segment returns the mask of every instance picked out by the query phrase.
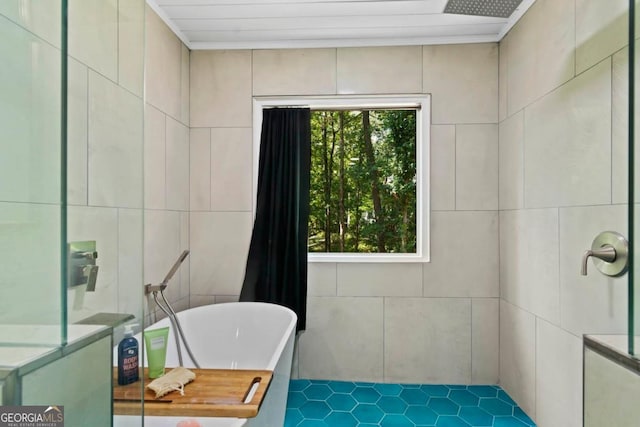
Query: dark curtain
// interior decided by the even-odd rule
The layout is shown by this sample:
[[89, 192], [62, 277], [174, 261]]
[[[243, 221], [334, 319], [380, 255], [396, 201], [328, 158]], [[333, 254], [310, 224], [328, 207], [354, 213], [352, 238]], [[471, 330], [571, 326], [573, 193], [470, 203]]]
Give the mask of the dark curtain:
[[256, 214], [240, 301], [256, 301], [276, 303], [291, 308], [298, 316], [297, 331], [304, 330], [306, 326], [307, 270], [307, 245], [308, 233], [311, 135], [310, 126], [310, 110], [306, 108], [275, 108], [263, 110], [263, 119], [260, 148]]

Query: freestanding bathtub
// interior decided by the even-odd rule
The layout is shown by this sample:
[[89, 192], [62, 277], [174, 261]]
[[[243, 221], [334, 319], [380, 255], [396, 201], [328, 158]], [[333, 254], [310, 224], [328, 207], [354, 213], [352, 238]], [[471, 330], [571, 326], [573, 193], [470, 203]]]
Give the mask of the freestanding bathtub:
[[[209, 305], [190, 309], [178, 313], [178, 318], [188, 343], [201, 368], [224, 369], [249, 369], [272, 370], [273, 375], [271, 383], [257, 417], [248, 419], [226, 418], [197, 418], [203, 427], [283, 427], [292, 360], [295, 329], [297, 318], [294, 312], [285, 307], [273, 304], [252, 302], [240, 302]], [[146, 328], [153, 329], [170, 326], [168, 343], [166, 367], [174, 367], [179, 365], [174, 335], [169, 319], [165, 318]], [[163, 417], [145, 416], [145, 426], [172, 427], [188, 417]], [[116, 417], [114, 425], [121, 427], [132, 425], [136, 417]], [[184, 367], [195, 367], [183, 345], [182, 351]], [[142, 337], [137, 336], [140, 343]], [[189, 389], [187, 384], [185, 391]]]

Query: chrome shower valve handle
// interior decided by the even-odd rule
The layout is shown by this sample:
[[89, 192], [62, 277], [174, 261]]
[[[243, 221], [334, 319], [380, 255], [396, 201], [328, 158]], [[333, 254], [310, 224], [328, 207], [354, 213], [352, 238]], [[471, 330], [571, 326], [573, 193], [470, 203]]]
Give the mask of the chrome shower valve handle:
[[602, 274], [613, 277], [618, 277], [626, 273], [628, 266], [628, 241], [619, 233], [611, 231], [605, 231], [596, 236], [590, 249], [583, 253], [581, 265], [581, 275], [586, 276], [587, 272], [588, 259], [593, 258], [595, 266]]

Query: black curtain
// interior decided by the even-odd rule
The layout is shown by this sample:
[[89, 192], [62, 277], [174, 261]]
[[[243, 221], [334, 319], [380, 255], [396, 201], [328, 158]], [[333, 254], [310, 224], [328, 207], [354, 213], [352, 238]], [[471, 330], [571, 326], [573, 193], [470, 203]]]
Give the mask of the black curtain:
[[291, 308], [298, 316], [297, 331], [304, 330], [306, 326], [307, 270], [307, 251], [311, 149], [310, 110], [306, 108], [275, 108], [263, 110], [263, 118], [260, 149], [256, 214], [240, 301], [256, 301], [276, 303]]

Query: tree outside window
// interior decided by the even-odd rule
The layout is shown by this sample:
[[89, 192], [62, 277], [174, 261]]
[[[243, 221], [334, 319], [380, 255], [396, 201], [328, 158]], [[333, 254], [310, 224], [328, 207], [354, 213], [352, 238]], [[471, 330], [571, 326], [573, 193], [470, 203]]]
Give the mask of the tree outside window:
[[416, 143], [416, 109], [366, 109], [314, 110], [311, 115], [312, 149], [309, 233], [309, 252], [342, 253], [390, 253], [407, 254], [416, 253], [417, 248]]

